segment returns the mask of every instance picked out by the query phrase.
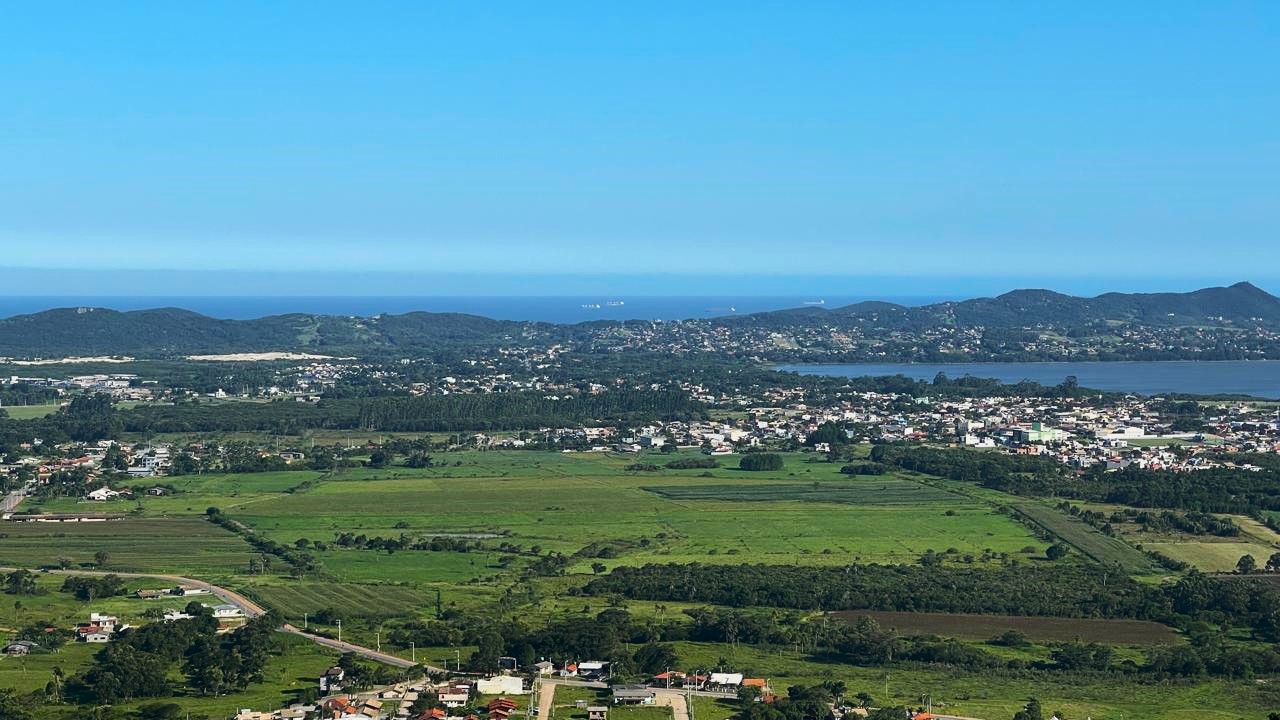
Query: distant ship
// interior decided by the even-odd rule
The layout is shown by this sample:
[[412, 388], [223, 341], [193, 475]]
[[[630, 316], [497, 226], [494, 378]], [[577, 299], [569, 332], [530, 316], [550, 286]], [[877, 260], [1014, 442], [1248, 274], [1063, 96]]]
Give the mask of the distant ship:
[[817, 300], [806, 301], [802, 304], [807, 305], [818, 306], [825, 305], [825, 299], [819, 299]]
[[610, 300], [612, 301], [607, 301], [606, 305], [610, 307], [619, 307], [625, 305], [625, 302], [621, 300]]
[[721, 308], [707, 308], [704, 312], [713, 313], [736, 313], [736, 308], [732, 306], [729, 307]]
[[586, 309], [600, 309], [601, 305], [597, 303], [585, 303], [581, 305], [581, 308]]

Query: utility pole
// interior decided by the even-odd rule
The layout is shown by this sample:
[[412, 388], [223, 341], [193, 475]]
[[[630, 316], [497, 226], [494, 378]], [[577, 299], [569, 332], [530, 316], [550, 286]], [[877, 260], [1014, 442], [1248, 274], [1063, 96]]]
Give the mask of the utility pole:
[[339, 618], [336, 622], [338, 634], [338, 642], [342, 643], [342, 623]]
[[414, 641], [410, 641], [411, 649], [411, 661], [416, 664], [416, 647]]
[[305, 631], [308, 627], [308, 613], [304, 611], [304, 629]]

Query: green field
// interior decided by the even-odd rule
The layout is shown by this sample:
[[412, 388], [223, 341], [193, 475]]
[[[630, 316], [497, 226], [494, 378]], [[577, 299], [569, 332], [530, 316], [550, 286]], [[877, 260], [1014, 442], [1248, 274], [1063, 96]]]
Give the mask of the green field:
[[[955, 548], [964, 553], [1013, 553], [1027, 546], [1043, 547], [1024, 526], [981, 502], [897, 476], [852, 479], [839, 473], [838, 464], [806, 461], [814, 456], [789, 456], [784, 471], [747, 474], [727, 467], [710, 471], [625, 472], [625, 467], [645, 456], [516, 452], [448, 453], [448, 466], [425, 469], [354, 469], [333, 476], [309, 471], [170, 478], [179, 494], [94, 505], [95, 510], [142, 508], [145, 515], [195, 515], [214, 505], [269, 538], [289, 544], [299, 539], [329, 541], [342, 532], [388, 537], [463, 533], [500, 534], [502, 542], [572, 555], [595, 543], [617, 543], [617, 557], [605, 558], [606, 565], [654, 562], [756, 562], [839, 564], [850, 562], [914, 562], [925, 550]], [[332, 551], [319, 554], [329, 574], [344, 581], [451, 582], [490, 578], [500, 571], [492, 554]], [[84, 504], [43, 502], [46, 510], [82, 509]], [[575, 559], [570, 571], [589, 572], [591, 557]], [[759, 501], [740, 502], [743, 492]], [[654, 455], [653, 462], [665, 462], [670, 456]]]
[[1019, 501], [1012, 504], [1019, 513], [1086, 556], [1101, 564], [1119, 567], [1131, 574], [1144, 574], [1157, 572], [1157, 568], [1145, 554], [1121, 540], [1105, 535], [1095, 528], [1050, 506], [1030, 501]]
[[31, 405], [12, 405], [1, 408], [10, 418], [18, 420], [24, 420], [44, 417], [58, 410], [60, 404], [55, 403], [51, 404]]
[[105, 569], [120, 571], [184, 573], [200, 576], [229, 574], [244, 571], [253, 550], [238, 536], [199, 518], [150, 518], [128, 517], [115, 521], [50, 523], [34, 522], [0, 524], [0, 566], [38, 567], [57, 564], [59, 558], [67, 558], [73, 565], [90, 564], [98, 551], [105, 551], [111, 556]]
[[331, 583], [299, 582], [282, 581], [281, 585], [251, 584], [243, 586], [245, 592], [265, 606], [280, 612], [288, 619], [302, 619], [304, 613], [314, 614], [321, 610], [332, 609], [345, 618], [411, 617], [434, 600], [434, 595], [419, 589], [393, 585], [361, 585], [356, 587]]

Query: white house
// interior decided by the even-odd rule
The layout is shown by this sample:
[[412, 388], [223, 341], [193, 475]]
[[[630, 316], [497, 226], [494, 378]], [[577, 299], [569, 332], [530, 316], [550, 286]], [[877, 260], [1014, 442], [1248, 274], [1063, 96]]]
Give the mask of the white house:
[[212, 612], [214, 618], [231, 618], [242, 617], [243, 613], [239, 607], [229, 604], [213, 605]]

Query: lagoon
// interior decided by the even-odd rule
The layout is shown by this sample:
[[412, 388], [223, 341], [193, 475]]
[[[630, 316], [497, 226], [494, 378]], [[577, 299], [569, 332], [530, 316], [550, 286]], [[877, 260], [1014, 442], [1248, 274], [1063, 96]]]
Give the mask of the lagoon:
[[777, 370], [837, 377], [904, 375], [913, 379], [932, 380], [940, 371], [954, 379], [968, 375], [1013, 383], [1028, 380], [1048, 386], [1060, 384], [1067, 376], [1075, 376], [1081, 386], [1101, 390], [1152, 395], [1175, 393], [1218, 395], [1238, 394], [1271, 399], [1280, 398], [1280, 361], [1225, 361], [1207, 362], [1185, 361], [1129, 362], [1028, 362], [993, 363], [917, 364], [910, 363], [799, 365], [779, 366]]

